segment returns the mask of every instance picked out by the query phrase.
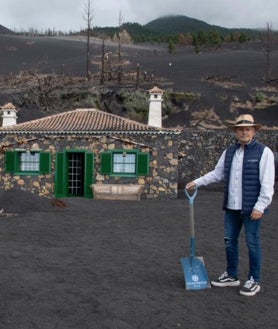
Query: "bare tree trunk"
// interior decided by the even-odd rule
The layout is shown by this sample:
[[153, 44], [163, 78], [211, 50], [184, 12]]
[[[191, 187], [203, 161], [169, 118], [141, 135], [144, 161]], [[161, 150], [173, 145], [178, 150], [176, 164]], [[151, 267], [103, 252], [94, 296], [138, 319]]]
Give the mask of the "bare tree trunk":
[[140, 88], [139, 87], [140, 75], [139, 64], [137, 64], [136, 71], [136, 89]]
[[119, 41], [118, 50], [118, 64], [119, 62], [118, 69], [118, 84], [121, 84], [122, 78], [122, 61], [121, 48], [121, 44]]
[[104, 39], [102, 43], [102, 48], [101, 63], [102, 63], [101, 68], [101, 80], [100, 82], [102, 86], [104, 83], [105, 77], [104, 79], [105, 62], [105, 58], [104, 60], [105, 54], [105, 48]]
[[89, 31], [91, 30], [87, 29], [87, 38], [86, 55], [86, 76], [89, 81], [91, 76], [90, 73], [90, 37], [89, 33], [90, 33]]
[[271, 26], [268, 22], [267, 24], [267, 28], [266, 43], [266, 80], [270, 80], [271, 78], [271, 59], [270, 57], [272, 49], [272, 31]]
[[84, 20], [86, 21], [87, 25], [87, 34], [86, 53], [86, 76], [89, 81], [91, 79], [90, 62], [90, 33], [92, 29], [93, 12], [91, 6], [91, 0], [87, 0], [87, 4], [84, 13]]
[[118, 63], [119, 61], [118, 70], [118, 84], [121, 84], [122, 80], [122, 61], [121, 44], [121, 30], [122, 22], [123, 18], [121, 12], [119, 14], [119, 32], [118, 37], [119, 41], [118, 48]]

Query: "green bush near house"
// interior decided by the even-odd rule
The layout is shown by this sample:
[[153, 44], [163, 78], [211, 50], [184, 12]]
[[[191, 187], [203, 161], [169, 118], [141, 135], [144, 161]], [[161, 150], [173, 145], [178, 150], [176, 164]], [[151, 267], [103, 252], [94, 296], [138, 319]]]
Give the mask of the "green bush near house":
[[172, 92], [168, 92], [166, 91], [163, 96], [163, 101], [162, 105], [163, 109], [163, 113], [164, 115], [168, 115], [172, 113], [177, 112], [184, 108], [188, 105], [199, 99], [200, 96], [197, 94], [186, 92], [178, 92], [176, 93]]
[[266, 96], [261, 92], [257, 92], [255, 96], [255, 101], [258, 103], [263, 102]]
[[132, 120], [135, 120], [141, 122], [146, 122], [148, 116], [149, 100], [149, 96], [145, 93], [147, 92], [133, 91], [123, 91], [124, 99], [123, 105], [126, 110], [128, 114], [128, 118]]

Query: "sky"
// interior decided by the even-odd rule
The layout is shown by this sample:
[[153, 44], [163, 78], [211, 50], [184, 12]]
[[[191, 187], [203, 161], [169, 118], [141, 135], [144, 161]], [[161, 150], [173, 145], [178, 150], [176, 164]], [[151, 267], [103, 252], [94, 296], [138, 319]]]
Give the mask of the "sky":
[[163, 0], [55, 0], [0, 0], [0, 25], [4, 26], [17, 32], [28, 31], [33, 28], [40, 32], [49, 29], [66, 32], [73, 31], [78, 31], [86, 27], [86, 22], [84, 17], [89, 1], [91, 2], [92, 20], [92, 26], [106, 27], [111, 26], [115, 27], [122, 23], [131, 22], [143, 25], [153, 20], [166, 15], [182, 15], [201, 20], [210, 24], [230, 28], [266, 28], [268, 23], [273, 30], [278, 30], [278, 0]]

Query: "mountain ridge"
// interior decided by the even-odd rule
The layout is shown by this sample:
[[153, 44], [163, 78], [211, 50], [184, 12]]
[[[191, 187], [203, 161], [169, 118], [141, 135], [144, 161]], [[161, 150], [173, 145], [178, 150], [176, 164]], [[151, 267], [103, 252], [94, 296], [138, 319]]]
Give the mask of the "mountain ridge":
[[169, 41], [169, 38], [176, 38], [181, 34], [192, 34], [216, 32], [223, 37], [234, 34], [245, 34], [253, 38], [258, 36], [262, 30], [242, 28], [228, 28], [209, 24], [203, 21], [183, 15], [166, 15], [153, 20], [144, 25], [129, 22], [125, 23], [120, 27], [95, 27], [92, 32], [99, 35], [104, 34], [108, 35], [112, 38], [116, 34], [125, 29], [130, 35], [135, 42], [148, 41], [161, 41], [159, 42]]
[[237, 28], [227, 28], [222, 26], [214, 25], [208, 23], [204, 21], [193, 18], [183, 15], [165, 15], [149, 22], [149, 23], [145, 24], [144, 27], [154, 31], [166, 33], [168, 28], [172, 26], [173, 30], [179, 33], [188, 33], [186, 32], [195, 33], [201, 31], [218, 30], [223, 32], [221, 33], [226, 33], [237, 32], [241, 31], [253, 33], [258, 31], [257, 29]]
[[[211, 31], [213, 30], [218, 31], [222, 34], [226, 34], [238, 32], [243, 32], [252, 35], [258, 34], [262, 29], [234, 28], [229, 28], [221, 26], [215, 25], [210, 24], [204, 21], [184, 15], [178, 15], [170, 14], [168, 15], [161, 16], [151, 21], [146, 24], [142, 25], [136, 22], [127, 22], [123, 24], [119, 27], [108, 26], [102, 27], [94, 26], [92, 30], [95, 30], [99, 32], [106, 32], [109, 34], [116, 33], [119, 29], [126, 28], [128, 32], [132, 31], [137, 30], [137, 33], [156, 34], [166, 34], [193, 33], [197, 33], [201, 31]], [[14, 34], [15, 32], [11, 30], [0, 24], [0, 34]]]

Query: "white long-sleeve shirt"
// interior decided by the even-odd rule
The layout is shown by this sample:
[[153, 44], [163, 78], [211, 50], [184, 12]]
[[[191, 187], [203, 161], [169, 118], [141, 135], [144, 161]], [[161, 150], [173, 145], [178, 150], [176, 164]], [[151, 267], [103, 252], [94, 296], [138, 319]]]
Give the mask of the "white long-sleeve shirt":
[[[254, 208], [262, 213], [270, 204], [274, 193], [275, 169], [273, 152], [266, 146], [263, 151], [260, 162], [260, 181], [261, 187], [259, 196]], [[227, 208], [234, 210], [242, 210], [242, 170], [244, 153], [244, 149], [240, 146], [235, 153], [232, 162], [230, 173]], [[224, 178], [224, 163], [226, 152], [225, 150], [218, 161], [214, 169], [205, 175], [193, 181], [198, 187], [222, 181]]]

